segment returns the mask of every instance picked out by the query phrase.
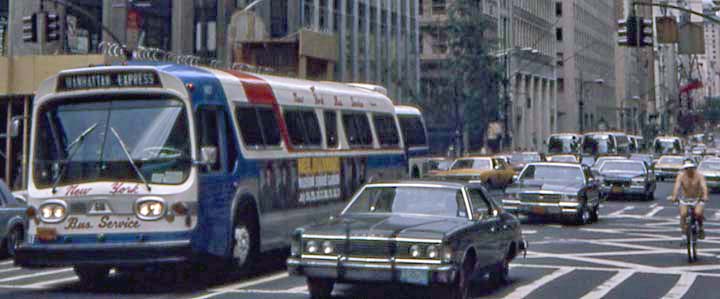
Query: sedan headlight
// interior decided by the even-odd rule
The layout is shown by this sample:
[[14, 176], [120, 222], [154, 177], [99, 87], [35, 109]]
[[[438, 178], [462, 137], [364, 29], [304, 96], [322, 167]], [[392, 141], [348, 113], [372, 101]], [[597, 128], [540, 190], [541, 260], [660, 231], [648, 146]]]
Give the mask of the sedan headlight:
[[135, 205], [135, 212], [138, 218], [145, 220], [156, 220], [161, 218], [165, 215], [166, 211], [166, 205], [162, 199], [153, 197], [154, 198], [142, 198], [137, 201]]
[[50, 223], [57, 223], [62, 221], [66, 218], [67, 214], [66, 212], [67, 210], [65, 202], [60, 200], [50, 200], [43, 203], [40, 207], [40, 217], [43, 222]]
[[327, 255], [329, 255], [333, 253], [334, 251], [334, 245], [333, 243], [329, 241], [326, 241], [322, 243], [322, 252]]
[[306, 243], [306, 247], [305, 248], [306, 252], [311, 253], [311, 254], [318, 253], [319, 250], [318, 243], [314, 241], [310, 241]]
[[426, 256], [431, 259], [434, 259], [439, 257], [440, 253], [438, 247], [434, 245], [431, 245], [427, 247], [426, 252]]
[[420, 257], [422, 253], [419, 245], [414, 245], [410, 247], [409, 253], [411, 257], [416, 258]]

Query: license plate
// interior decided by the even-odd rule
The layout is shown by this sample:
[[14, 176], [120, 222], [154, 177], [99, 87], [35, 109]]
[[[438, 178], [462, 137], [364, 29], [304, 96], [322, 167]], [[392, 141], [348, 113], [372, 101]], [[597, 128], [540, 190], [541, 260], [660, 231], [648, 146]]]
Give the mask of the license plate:
[[612, 192], [615, 193], [621, 193], [623, 192], [623, 188], [619, 186], [615, 186], [612, 188]]
[[428, 284], [428, 275], [427, 271], [423, 270], [402, 270], [400, 274], [400, 280], [405, 283], [417, 284], [426, 285]]
[[531, 209], [532, 213], [537, 214], [544, 214], [545, 212], [545, 208], [537, 206]]
[[57, 237], [57, 230], [53, 228], [46, 228], [38, 227], [36, 230], [36, 238], [41, 241], [53, 241], [58, 238]]

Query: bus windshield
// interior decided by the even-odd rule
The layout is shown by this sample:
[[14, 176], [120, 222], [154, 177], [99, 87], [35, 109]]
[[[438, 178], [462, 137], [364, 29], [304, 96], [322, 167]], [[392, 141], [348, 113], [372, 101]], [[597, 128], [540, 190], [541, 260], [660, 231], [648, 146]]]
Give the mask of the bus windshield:
[[592, 155], [614, 153], [616, 149], [615, 141], [607, 135], [589, 135], [584, 137], [582, 149], [583, 149], [583, 153]]
[[679, 140], [675, 139], [659, 139], [655, 141], [654, 148], [655, 154], [680, 154], [682, 151], [681, 146]]
[[548, 153], [553, 154], [573, 154], [577, 152], [579, 145], [579, 141], [577, 137], [573, 136], [550, 136], [548, 144]]
[[42, 107], [38, 115], [37, 134], [35, 143], [34, 174], [35, 183], [41, 188], [57, 185], [63, 185], [104, 180], [135, 182], [141, 183], [142, 179], [133, 168], [132, 161], [138, 166], [140, 172], [149, 183], [162, 184], [180, 184], [187, 179], [192, 163], [187, 113], [183, 103], [178, 100], [166, 98], [125, 98], [113, 100], [94, 99], [82, 100], [65, 100], [53, 102]]

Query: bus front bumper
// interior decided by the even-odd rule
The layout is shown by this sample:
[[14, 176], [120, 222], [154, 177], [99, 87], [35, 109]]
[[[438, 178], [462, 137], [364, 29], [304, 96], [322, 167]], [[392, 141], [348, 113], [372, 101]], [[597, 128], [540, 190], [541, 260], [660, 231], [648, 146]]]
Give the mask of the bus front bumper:
[[175, 263], [188, 261], [192, 255], [190, 240], [181, 240], [179, 241], [170, 241], [121, 244], [22, 244], [17, 248], [14, 261], [16, 266], [29, 268], [52, 267], [60, 267], [80, 265], [138, 266], [152, 264]]

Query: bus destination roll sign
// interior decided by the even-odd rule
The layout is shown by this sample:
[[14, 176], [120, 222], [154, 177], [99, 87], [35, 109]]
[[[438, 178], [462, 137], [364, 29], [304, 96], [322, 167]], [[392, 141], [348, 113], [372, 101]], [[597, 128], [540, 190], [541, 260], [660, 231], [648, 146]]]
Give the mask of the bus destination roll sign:
[[114, 88], [134, 88], [161, 87], [160, 80], [156, 72], [148, 71], [127, 71], [125, 72], [109, 72], [87, 73], [61, 75], [58, 80], [57, 91], [69, 91]]

